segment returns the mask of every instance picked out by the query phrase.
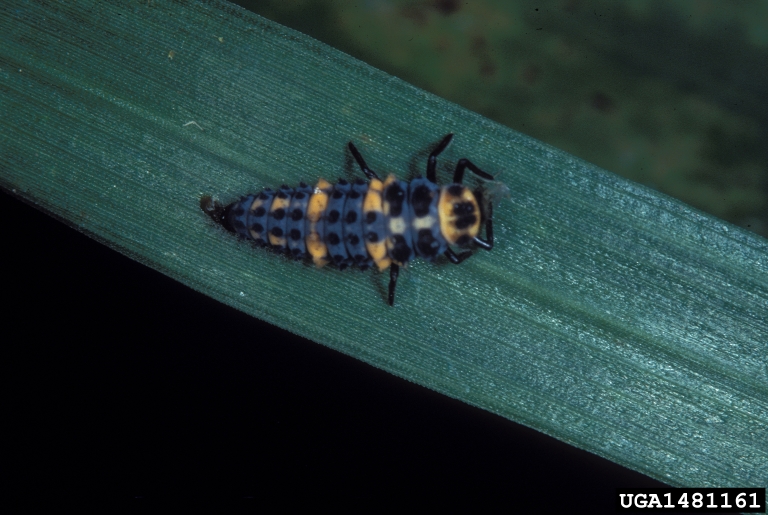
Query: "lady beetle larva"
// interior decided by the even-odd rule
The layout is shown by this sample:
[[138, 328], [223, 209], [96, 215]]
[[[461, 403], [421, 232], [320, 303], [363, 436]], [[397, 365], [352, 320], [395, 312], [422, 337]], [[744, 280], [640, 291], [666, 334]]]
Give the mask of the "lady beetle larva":
[[[334, 186], [321, 178], [313, 189], [302, 182], [295, 189], [284, 185], [275, 191], [268, 188], [257, 194], [248, 195], [225, 207], [205, 196], [200, 203], [203, 210], [228, 230], [243, 238], [300, 260], [309, 256], [318, 268], [331, 263], [342, 269], [352, 265], [364, 270], [374, 265], [381, 271], [390, 268], [388, 303], [393, 306], [399, 269], [416, 256], [433, 261], [441, 254], [457, 265], [472, 255], [472, 250], [456, 254], [449, 246], [473, 246], [488, 250], [493, 249], [492, 201], [483, 194], [483, 188], [471, 190], [462, 184], [466, 168], [482, 179], [493, 181], [494, 177], [480, 169], [465, 157], [458, 161], [451, 184], [438, 186], [436, 180], [436, 158], [451, 142], [454, 134], [447, 134], [429, 156], [425, 178], [419, 176], [408, 183], [391, 175], [382, 181], [369, 167], [353, 143], [348, 143], [348, 148], [369, 182], [358, 179], [351, 183], [341, 178]], [[486, 239], [478, 237], [483, 223], [486, 231]]]

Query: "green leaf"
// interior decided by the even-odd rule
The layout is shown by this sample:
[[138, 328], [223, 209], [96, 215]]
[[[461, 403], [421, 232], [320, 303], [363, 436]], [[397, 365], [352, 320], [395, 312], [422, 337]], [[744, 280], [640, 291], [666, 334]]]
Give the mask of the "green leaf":
[[[0, 8], [0, 186], [110, 246], [226, 304], [427, 387], [521, 423], [673, 485], [750, 486], [768, 483], [768, 241], [694, 210], [677, 201], [620, 178], [409, 85], [296, 32], [223, 2], [139, 3], [21, 1]], [[359, 175], [345, 147], [354, 140], [372, 168], [410, 178], [423, 171], [427, 154], [446, 132], [457, 133], [453, 145], [441, 156], [440, 173], [444, 181], [458, 158], [467, 157], [502, 180], [513, 192], [495, 211], [496, 247], [457, 266], [416, 262], [401, 275], [396, 308], [385, 305], [386, 275], [313, 268], [252, 247], [215, 226], [198, 207], [202, 196], [211, 195], [226, 203], [262, 187]]]

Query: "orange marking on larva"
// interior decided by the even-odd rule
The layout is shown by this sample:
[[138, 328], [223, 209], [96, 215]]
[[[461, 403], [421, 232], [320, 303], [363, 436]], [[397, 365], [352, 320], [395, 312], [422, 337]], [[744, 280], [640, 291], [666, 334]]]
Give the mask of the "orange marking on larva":
[[[363, 216], [366, 217], [369, 212], [374, 212], [379, 217], [383, 217], [383, 207], [382, 194], [384, 187], [384, 183], [378, 179], [371, 179], [363, 204]], [[369, 242], [366, 236], [365, 242], [366, 250], [380, 271], [387, 269], [391, 264], [391, 259], [388, 257], [385, 242], [386, 241], [385, 234], [380, 234], [381, 238], [376, 242]]]
[[318, 224], [324, 214], [328, 204], [329, 196], [332, 185], [325, 180], [321, 178], [315, 187], [308, 204], [306, 216], [308, 227], [305, 243], [306, 242], [307, 250], [312, 257], [313, 261], [318, 268], [322, 267], [330, 261], [328, 255], [327, 248], [318, 231]]
[[364, 212], [372, 211], [381, 212], [382, 210], [382, 202], [381, 195], [383, 191], [383, 183], [378, 179], [371, 179], [369, 185], [364, 201], [363, 208]]
[[[438, 206], [441, 233], [449, 245], [456, 244], [461, 239], [469, 241], [477, 236], [480, 231], [480, 210], [474, 195], [468, 188], [462, 186], [462, 191], [460, 195], [454, 195], [449, 192], [450, 186], [446, 186], [441, 188], [440, 196]], [[475, 219], [473, 223], [464, 228], [460, 228], [456, 225], [459, 220], [469, 215], [473, 215]], [[456, 208], [468, 204], [471, 206], [467, 213], [456, 214]]]
[[[286, 196], [286, 198], [281, 198], [276, 195], [273, 200], [269, 212], [273, 213], [279, 209], [283, 209], [286, 212], [288, 208], [290, 203], [290, 196]], [[275, 236], [270, 232], [268, 235], [269, 243], [274, 246], [283, 247], [287, 246], [287, 239], [283, 236]]]

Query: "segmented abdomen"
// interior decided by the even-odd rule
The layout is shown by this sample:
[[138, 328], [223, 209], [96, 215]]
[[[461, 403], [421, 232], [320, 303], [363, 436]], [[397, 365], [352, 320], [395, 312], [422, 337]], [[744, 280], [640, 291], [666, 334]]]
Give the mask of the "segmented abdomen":
[[350, 184], [341, 178], [334, 186], [321, 178], [313, 189], [302, 182], [296, 189], [284, 186], [277, 190], [266, 189], [258, 194], [247, 196], [225, 208], [225, 221], [238, 235], [279, 251], [287, 251], [294, 259], [303, 259], [309, 255], [317, 266], [333, 263], [342, 269], [352, 265], [365, 269], [374, 264], [382, 271], [393, 263], [403, 265], [415, 257], [433, 260], [447, 249], [447, 243], [441, 232], [438, 204], [442, 188], [426, 179], [418, 178], [408, 183], [390, 176], [384, 181], [374, 179], [367, 183], [359, 179]]

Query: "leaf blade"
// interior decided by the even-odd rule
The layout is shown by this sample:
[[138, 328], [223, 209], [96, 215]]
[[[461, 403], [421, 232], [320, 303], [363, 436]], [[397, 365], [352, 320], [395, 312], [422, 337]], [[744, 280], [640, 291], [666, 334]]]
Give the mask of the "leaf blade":
[[[2, 185], [119, 251], [243, 311], [433, 389], [517, 421], [675, 485], [739, 485], [766, 483], [768, 408], [768, 370], [765, 366], [768, 248], [764, 240], [606, 172], [417, 89], [301, 35], [221, 2], [158, 5], [156, 9], [96, 3], [64, 6], [43, 2], [0, 12], [0, 22], [8, 44], [3, 45]], [[385, 306], [382, 276], [314, 269], [248, 247], [209, 223], [197, 206], [201, 195], [214, 193], [226, 202], [245, 192], [333, 173], [357, 174], [344, 146], [352, 138], [375, 169], [418, 173], [436, 140], [450, 130], [458, 136], [441, 161], [441, 177], [459, 157], [468, 157], [512, 186], [513, 197], [496, 211], [497, 247], [456, 267], [415, 262], [400, 282], [397, 309]], [[290, 295], [285, 292], [323, 292], [319, 295]], [[702, 453], [699, 441], [715, 442]]]

